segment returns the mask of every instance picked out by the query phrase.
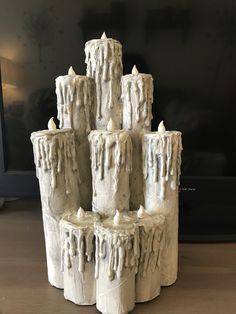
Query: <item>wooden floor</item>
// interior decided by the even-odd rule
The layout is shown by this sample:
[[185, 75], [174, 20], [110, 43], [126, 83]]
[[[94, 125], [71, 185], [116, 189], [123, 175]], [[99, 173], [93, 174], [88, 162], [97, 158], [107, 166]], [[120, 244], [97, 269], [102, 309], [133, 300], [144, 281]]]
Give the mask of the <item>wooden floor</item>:
[[[52, 287], [47, 282], [44, 243], [40, 205], [38, 201], [22, 200], [6, 203], [0, 211], [0, 314], [61, 314], [98, 313], [95, 306], [81, 307], [64, 300], [62, 291]], [[141, 314], [213, 314], [236, 314], [236, 244], [231, 244], [181, 244], [179, 250], [179, 278], [176, 284], [171, 287], [162, 289], [161, 296], [153, 301], [143, 304], [137, 304], [132, 313]]]

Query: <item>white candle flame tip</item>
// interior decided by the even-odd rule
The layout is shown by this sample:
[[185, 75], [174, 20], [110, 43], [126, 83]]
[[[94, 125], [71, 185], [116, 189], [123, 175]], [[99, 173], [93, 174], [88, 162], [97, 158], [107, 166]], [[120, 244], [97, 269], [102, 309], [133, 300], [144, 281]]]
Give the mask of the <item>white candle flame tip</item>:
[[145, 208], [141, 205], [140, 206], [137, 213], [138, 218], [143, 218], [147, 216], [148, 215], [146, 211], [145, 212]]
[[104, 31], [101, 37], [101, 39], [107, 39], [106, 33]]
[[68, 71], [68, 75], [76, 75], [76, 74], [72, 66], [71, 65]]
[[139, 73], [138, 69], [137, 68], [135, 64], [132, 69], [132, 74], [134, 75], [138, 75]]
[[52, 131], [57, 129], [56, 125], [54, 121], [54, 119], [55, 118], [51, 117], [48, 122], [48, 130]]
[[113, 120], [112, 119], [111, 117], [107, 125], [107, 131], [110, 131], [111, 132], [115, 130], [115, 124]]
[[85, 212], [83, 208], [81, 207], [79, 207], [79, 208], [76, 215], [78, 219], [79, 218], [80, 219], [84, 217], [85, 216]]
[[119, 210], [116, 210], [116, 213], [113, 219], [113, 222], [115, 225], [119, 225], [121, 221], [121, 214]]
[[163, 121], [161, 121], [158, 126], [158, 133], [162, 133], [161, 134], [165, 133], [166, 129]]

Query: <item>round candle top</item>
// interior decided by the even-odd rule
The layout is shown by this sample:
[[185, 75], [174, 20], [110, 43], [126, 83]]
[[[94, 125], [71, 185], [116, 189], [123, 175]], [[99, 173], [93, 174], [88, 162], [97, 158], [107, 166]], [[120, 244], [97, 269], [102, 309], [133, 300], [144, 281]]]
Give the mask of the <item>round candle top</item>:
[[109, 217], [105, 219], [102, 223], [103, 227], [106, 228], [117, 231], [124, 231], [134, 229], [134, 225], [136, 221], [136, 219], [133, 215], [129, 213], [125, 213], [121, 212], [118, 210], [116, 210], [116, 215], [115, 213], [114, 217]]
[[67, 74], [58, 76], [55, 80], [57, 85], [64, 82], [65, 84], [76, 83], [80, 82], [81, 80], [86, 81], [93, 82], [93, 80], [92, 78], [85, 75], [80, 75], [75, 72], [72, 66], [68, 69], [68, 73]]
[[[106, 129], [108, 130], [104, 130], [100, 129], [102, 130], [92, 130], [89, 135], [89, 138], [93, 138], [93, 136], [106, 135], [119, 135], [120, 140], [124, 140], [128, 138], [129, 137], [129, 133], [125, 130], [116, 129], [112, 130], [113, 131]], [[112, 127], [113, 129], [113, 126]]]
[[94, 223], [99, 221], [100, 219], [99, 215], [93, 212], [89, 211], [83, 211], [85, 210], [81, 207], [80, 207], [77, 212], [77, 213], [73, 211], [69, 211], [63, 214], [62, 217], [62, 222], [70, 225], [75, 225], [80, 227], [84, 227], [93, 225]]
[[96, 39], [92, 39], [86, 42], [85, 45], [85, 49], [86, 47], [87, 46], [93, 44], [101, 43], [112, 42], [120, 45], [121, 47], [121, 43], [117, 40], [112, 38], [109, 38], [107, 37], [105, 32], [104, 31], [101, 37], [101, 38]]
[[46, 130], [48, 129], [44, 130], [36, 131], [31, 133], [31, 140], [33, 140], [35, 138], [44, 136], [48, 137], [46, 136], [51, 136], [63, 134], [74, 134], [73, 130], [69, 128], [64, 128], [66, 129], [60, 129], [50, 130]]
[[[136, 217], [136, 221], [139, 226], [145, 225], [147, 226], [151, 226], [155, 225], [164, 226], [165, 218], [165, 216], [161, 214], [157, 213], [151, 213], [147, 212], [144, 208], [142, 209], [141, 208], [141, 213], [140, 211], [140, 207], [138, 211], [135, 211]], [[143, 210], [145, 211], [144, 212], [143, 216], [142, 214]]]

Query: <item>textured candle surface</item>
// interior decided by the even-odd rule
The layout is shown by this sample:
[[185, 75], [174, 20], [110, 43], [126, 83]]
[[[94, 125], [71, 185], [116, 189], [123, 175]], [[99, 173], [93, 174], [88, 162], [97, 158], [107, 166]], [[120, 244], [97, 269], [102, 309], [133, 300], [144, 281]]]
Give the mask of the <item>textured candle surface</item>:
[[92, 170], [93, 194], [93, 210], [105, 215], [113, 215], [116, 209], [123, 211], [129, 209], [129, 199], [130, 195], [129, 184], [129, 175], [132, 168], [132, 144], [128, 132], [119, 130], [115, 131], [92, 131], [89, 136], [91, 152]]
[[137, 271], [139, 252], [139, 245], [137, 228], [133, 222], [121, 219], [120, 224], [114, 224], [113, 218], [109, 218], [102, 223], [96, 226], [96, 262], [95, 275], [97, 279], [97, 309], [103, 313], [111, 313], [118, 314], [127, 313], [134, 308], [135, 296], [135, 274]]
[[112, 118], [117, 128], [119, 128], [121, 124], [121, 106], [120, 93], [121, 95], [120, 82], [123, 70], [122, 59], [122, 45], [116, 40], [102, 36], [102, 38], [88, 41], [85, 46], [86, 61], [87, 67], [87, 76], [94, 78], [96, 83], [97, 102], [96, 123], [96, 129], [106, 129], [109, 119]]
[[71, 67], [68, 72], [68, 75], [60, 76], [56, 79], [56, 89], [57, 99], [58, 117], [61, 128], [71, 128], [74, 130], [76, 146], [76, 160], [80, 174], [79, 179], [80, 198], [81, 204], [86, 210], [91, 210], [92, 193], [91, 172], [91, 166], [88, 141], [87, 136], [90, 131], [95, 128], [96, 97], [95, 86], [94, 80], [85, 76], [77, 75]]
[[139, 130], [143, 131], [145, 130], [150, 131], [151, 127], [152, 114], [153, 92], [153, 79], [150, 74], [138, 73], [137, 70], [132, 72], [134, 73], [123, 76], [121, 80], [122, 92], [123, 114], [123, 128], [129, 130]]
[[62, 256], [62, 265], [64, 280], [64, 295], [66, 299], [80, 305], [90, 305], [96, 303], [96, 287], [94, 275], [95, 258], [94, 235], [94, 223], [99, 220], [99, 217], [95, 214], [91, 212], [84, 212], [81, 206], [77, 213], [78, 214], [68, 212], [64, 214], [60, 223], [61, 238], [62, 246], [61, 250]]
[[144, 133], [151, 130], [152, 111], [153, 93], [153, 77], [149, 74], [139, 73], [135, 65], [131, 74], [123, 76], [121, 81], [122, 93], [123, 116], [122, 120], [123, 128], [130, 131], [130, 135], [132, 140], [133, 148], [132, 162], [133, 166], [130, 179], [131, 192], [130, 205], [131, 210], [137, 210], [140, 204], [143, 204], [144, 200], [143, 195], [143, 187], [142, 154], [140, 153], [142, 150], [142, 137]]
[[77, 182], [78, 170], [76, 159], [74, 134], [71, 129], [65, 129], [63, 130], [45, 130], [32, 133], [31, 138], [34, 150], [34, 158], [36, 169], [36, 174], [39, 179], [42, 203], [43, 210], [57, 215], [62, 213], [67, 209], [76, 208], [79, 201], [78, 180]]
[[63, 278], [61, 270], [60, 238], [59, 225], [60, 215], [66, 210], [75, 210], [79, 202], [78, 177], [78, 171], [76, 159], [74, 134], [72, 129], [56, 130], [50, 118], [49, 125], [50, 130], [45, 130], [32, 133], [31, 138], [33, 144], [36, 173], [39, 180], [40, 191], [43, 216], [46, 250], [48, 277], [50, 283], [58, 288], [63, 288]]
[[95, 126], [96, 99], [95, 96], [95, 83], [93, 79], [80, 75], [72, 74], [70, 75], [59, 76], [56, 80], [57, 107], [58, 109], [58, 119], [60, 122], [60, 128], [71, 128], [75, 130], [80, 135], [85, 135], [89, 133]]
[[178, 258], [178, 191], [180, 172], [182, 147], [181, 136], [181, 132], [173, 131], [166, 131], [161, 125], [158, 132], [148, 133], [144, 135], [143, 152], [144, 190], [145, 208], [152, 213], [159, 213], [164, 215], [166, 219], [166, 243], [162, 255], [162, 285], [171, 285], [177, 280]]

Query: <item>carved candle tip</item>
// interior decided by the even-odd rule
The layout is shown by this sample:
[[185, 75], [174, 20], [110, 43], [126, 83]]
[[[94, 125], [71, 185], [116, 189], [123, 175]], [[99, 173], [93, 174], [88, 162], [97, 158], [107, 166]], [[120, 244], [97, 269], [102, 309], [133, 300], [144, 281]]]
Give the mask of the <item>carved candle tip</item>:
[[54, 121], [54, 119], [55, 118], [51, 117], [48, 122], [48, 130], [52, 131], [57, 129], [56, 125]]
[[115, 124], [113, 120], [112, 119], [111, 117], [107, 125], [107, 131], [111, 131], [111, 132], [115, 130]]
[[68, 75], [76, 75], [76, 74], [72, 66], [71, 66], [68, 71]]
[[76, 216], [78, 216], [76, 217], [80, 219], [83, 218], [85, 216], [85, 212], [83, 208], [81, 207], [80, 207], [77, 212]]
[[116, 213], [113, 219], [113, 222], [115, 225], [119, 225], [121, 221], [121, 214], [118, 209], [117, 211], [116, 209]]
[[134, 75], [138, 75], [139, 73], [138, 69], [137, 68], [135, 64], [132, 69], [132, 74]]
[[158, 126], [158, 133], [162, 133], [160, 134], [165, 133], [166, 129], [163, 121], [161, 121]]
[[143, 218], [147, 216], [148, 215], [145, 210], [143, 206], [141, 204], [140, 206], [137, 213], [138, 218]]
[[101, 37], [101, 39], [107, 39], [106, 33], [104, 31]]

